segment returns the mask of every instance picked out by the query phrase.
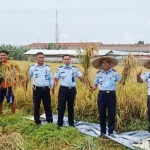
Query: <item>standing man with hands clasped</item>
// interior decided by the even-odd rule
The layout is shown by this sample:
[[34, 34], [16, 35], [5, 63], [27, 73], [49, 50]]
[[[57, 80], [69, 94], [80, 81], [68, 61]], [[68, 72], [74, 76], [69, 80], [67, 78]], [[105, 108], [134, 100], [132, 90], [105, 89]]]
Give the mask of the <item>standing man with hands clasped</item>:
[[82, 81], [83, 81], [83, 76], [82, 74], [76, 67], [71, 65], [71, 56], [67, 54], [62, 56], [62, 60], [64, 64], [64, 65], [59, 67], [57, 70], [57, 71], [54, 76], [54, 88], [56, 87], [59, 79], [60, 79], [60, 86], [58, 96], [58, 125], [59, 127], [63, 126], [63, 119], [66, 107], [66, 103], [67, 101], [68, 111], [68, 119], [69, 125], [74, 127], [74, 103], [76, 95], [76, 82], [75, 78], [77, 77], [78, 78]]
[[[137, 82], [141, 83], [146, 82], [147, 82], [148, 91], [147, 102], [147, 106], [148, 108], [147, 113], [148, 123], [149, 123], [148, 127], [148, 131], [150, 134], [150, 71], [146, 72], [147, 73], [142, 74], [142, 68], [141, 70], [137, 72]], [[148, 69], [150, 69], [150, 60], [148, 60], [144, 63], [144, 67]]]
[[53, 84], [52, 75], [51, 71], [50, 66], [46, 65], [44, 62], [44, 54], [42, 52], [38, 52], [36, 55], [36, 57], [37, 63], [31, 66], [30, 66], [29, 70], [29, 74], [33, 79], [33, 94], [34, 112], [34, 118], [35, 122], [38, 126], [41, 125], [40, 116], [39, 112], [41, 100], [42, 99], [44, 107], [46, 118], [46, 119], [48, 123], [52, 123], [53, 121], [53, 119], [51, 107], [51, 103], [50, 88], [53, 88]]
[[92, 62], [92, 66], [97, 69], [99, 69], [101, 70], [97, 72], [95, 76], [94, 85], [89, 87], [92, 92], [98, 88], [99, 91], [98, 96], [97, 102], [99, 115], [100, 117], [100, 125], [101, 131], [100, 136], [102, 136], [106, 134], [106, 107], [108, 110], [108, 135], [112, 137], [113, 138], [115, 138], [115, 136], [113, 133], [115, 126], [116, 105], [116, 82], [118, 82], [120, 81], [120, 77], [118, 73], [113, 69], [112, 68], [116, 66], [118, 63], [119, 62], [115, 59], [111, 57], [99, 57]]

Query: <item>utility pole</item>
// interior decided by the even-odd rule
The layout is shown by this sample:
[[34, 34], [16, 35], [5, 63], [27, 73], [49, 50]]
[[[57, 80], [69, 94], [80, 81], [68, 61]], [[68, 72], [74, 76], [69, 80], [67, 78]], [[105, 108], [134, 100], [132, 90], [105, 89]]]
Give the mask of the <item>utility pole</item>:
[[55, 30], [55, 42], [58, 43], [59, 41], [59, 32], [58, 27], [57, 14], [57, 9], [56, 11], [56, 17]]

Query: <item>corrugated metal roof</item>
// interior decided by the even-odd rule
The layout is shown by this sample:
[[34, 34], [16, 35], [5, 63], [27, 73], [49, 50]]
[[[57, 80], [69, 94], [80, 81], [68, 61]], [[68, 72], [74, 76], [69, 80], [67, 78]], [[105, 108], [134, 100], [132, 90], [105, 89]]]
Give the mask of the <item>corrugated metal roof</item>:
[[[65, 50], [53, 50], [37, 49], [32, 49], [23, 54], [30, 55], [34, 55], [38, 52], [43, 52], [45, 56], [46, 55], [61, 55], [61, 56], [65, 54], [69, 54], [73, 56], [76, 56], [77, 54], [76, 50], [67, 50], [69, 49]], [[136, 52], [130, 52], [118, 51], [112, 50], [106, 49], [108, 50], [99, 50], [98, 55], [100, 56], [104, 56], [108, 54], [114, 56], [125, 56], [129, 54], [136, 55], [145, 55], [143, 56], [148, 55], [150, 55], [150, 53]]]
[[109, 54], [113, 55], [124, 56], [129, 54], [136, 55], [150, 55], [150, 53], [136, 52], [129, 52], [119, 51], [111, 50], [113, 51]]
[[[76, 50], [67, 50], [69, 49], [65, 50], [52, 50], [38, 49], [32, 49], [23, 54], [30, 55], [34, 55], [39, 52], [43, 52], [45, 56], [46, 55], [60, 55], [69, 54], [74, 56], [78, 55], [77, 54]], [[99, 50], [98, 54], [101, 56], [103, 56], [110, 52], [110, 50]]]
[[33, 55], [39, 52], [45, 53], [43, 54], [45, 55], [61, 55], [65, 54], [76, 55], [76, 51], [74, 50], [49, 50], [37, 49], [33, 49], [35, 50], [30, 50], [23, 54], [26, 54], [31, 55], [29, 54]]
[[99, 50], [99, 55], [102, 56], [106, 55], [107, 54], [113, 52], [111, 50], [107, 49], [105, 50]]

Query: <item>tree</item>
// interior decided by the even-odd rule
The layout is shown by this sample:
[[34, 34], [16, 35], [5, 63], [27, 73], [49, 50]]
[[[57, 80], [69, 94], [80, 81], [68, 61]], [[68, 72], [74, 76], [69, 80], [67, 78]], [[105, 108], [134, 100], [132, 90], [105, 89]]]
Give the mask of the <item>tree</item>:
[[9, 58], [13, 60], [27, 60], [27, 56], [23, 54], [27, 51], [29, 50], [26, 48], [20, 47], [16, 47], [9, 45], [11, 44], [7, 45], [4, 44], [0, 46], [0, 50], [7, 50], [9, 53]]
[[54, 50], [67, 49], [67, 47], [58, 45], [57, 47], [55, 44], [51, 43], [49, 43], [47, 47], [44, 47], [49, 50], [53, 49]]
[[136, 44], [144, 44], [144, 41], [140, 41]]

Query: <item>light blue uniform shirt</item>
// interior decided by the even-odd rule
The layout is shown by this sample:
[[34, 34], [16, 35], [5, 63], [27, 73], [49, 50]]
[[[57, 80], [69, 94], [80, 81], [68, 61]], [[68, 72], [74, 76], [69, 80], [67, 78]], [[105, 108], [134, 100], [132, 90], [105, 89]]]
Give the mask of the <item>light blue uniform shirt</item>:
[[68, 67], [67, 68], [64, 64], [64, 66], [62, 66], [58, 68], [56, 73], [54, 74], [54, 78], [59, 79], [60, 79], [60, 85], [68, 87], [74, 87], [76, 86], [76, 82], [75, 78], [78, 77], [82, 76], [82, 74], [76, 67], [71, 65]]
[[148, 91], [148, 95], [150, 95], [150, 72], [148, 72], [144, 73], [141, 77], [143, 80], [143, 82], [147, 82]]
[[96, 85], [98, 85], [98, 89], [104, 91], [108, 90], [111, 91], [115, 91], [116, 89], [116, 82], [119, 82], [121, 78], [120, 77], [120, 76], [117, 72], [112, 70], [113, 69], [108, 69], [110, 70], [106, 73], [103, 69], [101, 70], [97, 73], [96, 72], [94, 83]]
[[33, 77], [33, 85], [41, 87], [46, 86], [54, 87], [53, 86], [53, 82], [52, 75], [51, 71], [50, 66], [49, 66], [45, 64], [43, 66], [39, 66], [37, 63], [35, 64], [31, 66], [30, 65], [29, 73], [30, 77]]

